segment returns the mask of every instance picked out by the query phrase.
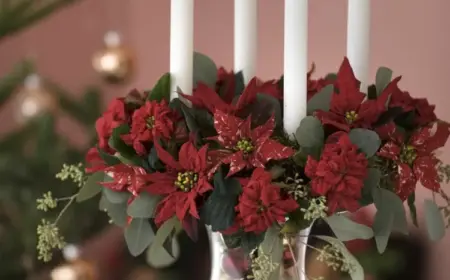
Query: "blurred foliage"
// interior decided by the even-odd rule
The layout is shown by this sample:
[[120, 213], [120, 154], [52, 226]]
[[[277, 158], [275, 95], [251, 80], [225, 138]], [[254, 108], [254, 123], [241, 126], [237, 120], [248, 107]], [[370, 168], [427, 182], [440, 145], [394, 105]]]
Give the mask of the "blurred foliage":
[[[83, 161], [84, 155], [88, 147], [75, 147], [70, 144], [70, 135], [61, 135], [57, 133], [55, 115], [43, 114], [3, 136], [0, 141], [0, 279], [23, 280], [38, 272], [44, 265], [36, 260], [36, 227], [42, 218], [52, 219], [52, 213], [44, 213], [36, 209], [36, 199], [49, 189], [58, 197], [70, 196], [77, 191], [73, 184], [62, 182], [54, 177], [64, 163], [73, 164]], [[73, 2], [77, 0], [0, 0], [0, 42]], [[81, 133], [93, 141], [95, 137], [95, 120], [100, 115], [102, 108], [100, 92], [94, 88], [87, 88], [81, 98], [75, 100], [74, 95], [51, 81], [46, 81], [46, 87], [57, 99], [60, 111], [69, 116], [82, 128], [78, 131], [73, 131], [72, 135]], [[98, 209], [98, 204], [95, 199], [70, 208], [59, 227], [70, 242], [81, 242], [105, 225], [107, 221], [104, 216]], [[14, 66], [10, 73], [0, 78], [0, 109], [9, 101], [28, 75], [35, 71], [32, 61], [23, 61]]]

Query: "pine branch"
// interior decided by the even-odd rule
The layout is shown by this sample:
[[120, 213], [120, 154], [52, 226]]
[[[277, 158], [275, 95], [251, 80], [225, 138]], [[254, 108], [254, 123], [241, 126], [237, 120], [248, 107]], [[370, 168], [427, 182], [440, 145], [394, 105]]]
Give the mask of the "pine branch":
[[16, 0], [12, 1], [8, 0], [0, 0], [0, 41], [6, 38], [45, 18], [54, 12], [78, 1], [79, 0], [49, 0], [45, 1], [39, 0]]
[[0, 107], [5, 104], [5, 103], [11, 96], [16, 88], [23, 83], [24, 79], [33, 71], [33, 67], [30, 61], [26, 60], [16, 65], [12, 72], [5, 76], [0, 79]]

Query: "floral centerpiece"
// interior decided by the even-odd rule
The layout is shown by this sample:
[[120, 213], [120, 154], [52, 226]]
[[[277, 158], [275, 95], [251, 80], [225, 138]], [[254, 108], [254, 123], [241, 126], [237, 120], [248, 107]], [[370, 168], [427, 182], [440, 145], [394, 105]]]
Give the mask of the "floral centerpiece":
[[[350, 275], [354, 279], [363, 279], [362, 268], [346, 248], [344, 242], [356, 239], [375, 239], [379, 252], [384, 252], [391, 231], [407, 233], [407, 218], [403, 203], [407, 200], [412, 220], [416, 225], [415, 191], [418, 184], [431, 191], [433, 199], [425, 201], [426, 226], [431, 239], [437, 240], [445, 234], [444, 216], [449, 219], [449, 200], [441, 188], [441, 183], [449, 178], [449, 168], [436, 157], [436, 150], [444, 146], [450, 134], [449, 124], [436, 118], [433, 107], [426, 99], [413, 97], [399, 87], [400, 77], [392, 79], [392, 71], [384, 66], [378, 70], [374, 84], [363, 93], [347, 59], [343, 60], [338, 72], [317, 80], [312, 79], [312, 70], [308, 75], [308, 115], [300, 122], [295, 135], [287, 135], [282, 127], [283, 103], [283, 78], [264, 82], [255, 77], [245, 87], [241, 73], [232, 73], [219, 68], [206, 56], [196, 53], [194, 61], [195, 87], [191, 96], [179, 92], [179, 97], [170, 101], [170, 74], [163, 75], [152, 90], [141, 92], [135, 90], [125, 97], [114, 99], [96, 124], [98, 143], [87, 153], [85, 174], [76, 168], [66, 166], [61, 178], [73, 177], [82, 187], [68, 202], [82, 201], [101, 194], [100, 209], [105, 210], [114, 223], [123, 227], [126, 242], [132, 255], [137, 256], [146, 252], [148, 262], [155, 266], [167, 265], [175, 260], [179, 251], [176, 239], [178, 233], [184, 231], [195, 241], [199, 224], [203, 224], [220, 235], [228, 251], [241, 259], [238, 278], [259, 279], [279, 279], [280, 271], [298, 265], [298, 254], [292, 241], [298, 232], [307, 229], [316, 221], [324, 221], [331, 227], [336, 237], [310, 236], [328, 242], [329, 246], [318, 248], [321, 260]], [[54, 222], [45, 221], [39, 227], [39, 250], [43, 259], [49, 259], [52, 248], [62, 246], [63, 242]], [[352, 221], [347, 214], [374, 202], [377, 210], [373, 228]], [[49, 194], [38, 202], [52, 208], [57, 207], [53, 197]], [[447, 205], [437, 206], [435, 196], [442, 196]], [[296, 276], [304, 272], [297, 268]]]

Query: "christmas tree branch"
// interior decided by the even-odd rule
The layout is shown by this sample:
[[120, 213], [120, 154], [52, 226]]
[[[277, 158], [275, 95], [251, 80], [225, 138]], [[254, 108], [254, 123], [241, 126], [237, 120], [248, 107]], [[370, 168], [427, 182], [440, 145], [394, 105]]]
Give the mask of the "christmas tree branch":
[[16, 65], [12, 72], [5, 76], [0, 79], [0, 107], [6, 103], [9, 99], [13, 93], [16, 88], [23, 83], [24, 79], [33, 71], [33, 67], [31, 61], [26, 60]]
[[78, 1], [79, 0], [56, 0], [48, 1], [26, 0], [18, 0], [12, 1], [4, 0], [0, 0], [1, 4], [0, 17], [0, 40], [10, 36], [20, 31], [53, 13], [55, 11], [61, 8], [65, 7]]

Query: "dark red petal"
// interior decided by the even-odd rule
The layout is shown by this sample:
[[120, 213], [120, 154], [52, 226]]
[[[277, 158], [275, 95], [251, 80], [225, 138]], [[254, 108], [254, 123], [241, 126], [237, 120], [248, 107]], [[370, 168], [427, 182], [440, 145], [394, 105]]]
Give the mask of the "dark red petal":
[[252, 103], [256, 100], [256, 98], [258, 91], [258, 83], [257, 78], [252, 78], [244, 90], [242, 94], [239, 98], [236, 105], [237, 110], [240, 110], [244, 108], [248, 105]]
[[340, 93], [343, 91], [352, 91], [355, 89], [359, 89], [359, 82], [356, 78], [354, 74], [353, 70], [347, 57], [345, 57], [338, 71], [337, 76], [336, 83], [339, 89], [340, 89]]
[[387, 142], [379, 151], [377, 154], [382, 157], [387, 158], [392, 160], [397, 161], [399, 160], [399, 156], [401, 151], [401, 147], [396, 144], [397, 143], [391, 142]]
[[343, 115], [339, 115], [333, 112], [327, 112], [319, 110], [314, 112], [314, 116], [318, 118], [322, 123], [324, 125], [331, 125], [338, 129], [345, 131], [349, 131], [350, 127], [347, 122], [344, 116]]
[[310, 156], [308, 156], [307, 161], [305, 168], [305, 175], [309, 177], [310, 178], [314, 178], [316, 175], [317, 165], [318, 167], [318, 161], [312, 157]]
[[158, 203], [156, 210], [156, 213], [155, 222], [158, 227], [164, 223], [166, 221], [171, 218], [175, 215], [175, 209], [177, 201], [176, 200], [176, 196], [172, 195], [167, 195], [162, 201]]
[[175, 186], [174, 185], [174, 181], [176, 180], [176, 176], [170, 175], [166, 173], [154, 172], [156, 173], [151, 173], [147, 175], [146, 176], [147, 179], [153, 183], [150, 184], [144, 189], [150, 193], [155, 194], [168, 194], [176, 191], [177, 190]]
[[208, 160], [207, 158], [208, 164], [208, 170], [209, 168], [208, 176], [212, 176], [215, 172], [222, 164], [224, 159], [229, 156], [232, 152], [229, 150], [212, 150], [208, 152]]
[[426, 156], [424, 157], [420, 157], [415, 160], [413, 169], [415, 177], [417, 178], [424, 187], [429, 189], [433, 191], [438, 191], [440, 188], [439, 176], [436, 167], [438, 160], [431, 156]]
[[196, 161], [198, 161], [197, 149], [195, 148], [194, 144], [190, 141], [185, 143], [181, 146], [179, 153], [179, 163], [183, 169], [188, 170], [194, 171], [196, 165]]
[[253, 130], [251, 134], [252, 134], [251, 139], [256, 142], [261, 143], [263, 142], [271, 136], [274, 130], [275, 126], [275, 117], [273, 113], [272, 116], [268, 119], [266, 123], [262, 125], [257, 127]]
[[157, 154], [160, 160], [168, 166], [176, 170], [181, 170], [182, 168], [180, 164], [172, 157], [172, 155], [162, 148], [158, 141], [155, 141], [154, 143], [155, 149], [156, 147]]
[[226, 104], [214, 90], [210, 88], [206, 85], [202, 83], [198, 83], [197, 87], [194, 91], [192, 96], [180, 93], [184, 98], [192, 102], [195, 107], [205, 107], [209, 111], [213, 113], [217, 110], [228, 111], [230, 110], [230, 105]]

